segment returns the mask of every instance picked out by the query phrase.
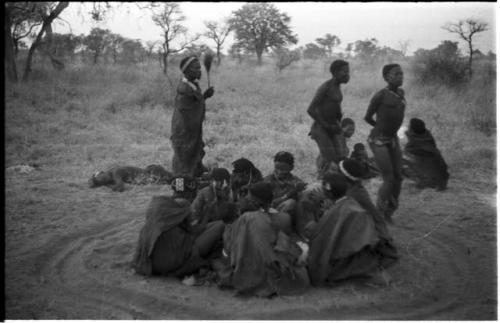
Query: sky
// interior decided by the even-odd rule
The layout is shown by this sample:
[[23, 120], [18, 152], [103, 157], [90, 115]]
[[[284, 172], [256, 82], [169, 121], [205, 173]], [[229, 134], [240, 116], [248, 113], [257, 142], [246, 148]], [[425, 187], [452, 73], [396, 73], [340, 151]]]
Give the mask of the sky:
[[[465, 43], [456, 35], [442, 29], [443, 25], [463, 19], [472, 18], [487, 22], [489, 30], [475, 35], [473, 39], [474, 47], [485, 53], [489, 51], [496, 52], [496, 14], [498, 6], [496, 2], [340, 2], [275, 2], [274, 5], [282, 12], [291, 17], [290, 27], [298, 38], [297, 46], [303, 46], [328, 33], [335, 35], [340, 38], [341, 43], [338, 49], [343, 50], [348, 43], [367, 39], [376, 38], [379, 45], [400, 49], [400, 43], [409, 42], [408, 51], [409, 55], [419, 48], [430, 49], [437, 47], [443, 40], [458, 41], [462, 50], [466, 50]], [[55, 32], [61, 33], [88, 34], [92, 27], [106, 28], [127, 38], [153, 41], [162, 39], [160, 29], [152, 22], [150, 10], [141, 9], [134, 3], [123, 3], [111, 12], [103, 23], [92, 22], [88, 13], [90, 7], [89, 3], [71, 2], [69, 7], [60, 15], [65, 22], [58, 22], [54, 27]], [[202, 33], [206, 30], [204, 21], [221, 21], [243, 6], [246, 2], [180, 2], [181, 9], [186, 17], [184, 24], [190, 34]], [[199, 42], [213, 47], [213, 41], [202, 37]], [[224, 45], [224, 50], [228, 49], [233, 41], [232, 35]]]

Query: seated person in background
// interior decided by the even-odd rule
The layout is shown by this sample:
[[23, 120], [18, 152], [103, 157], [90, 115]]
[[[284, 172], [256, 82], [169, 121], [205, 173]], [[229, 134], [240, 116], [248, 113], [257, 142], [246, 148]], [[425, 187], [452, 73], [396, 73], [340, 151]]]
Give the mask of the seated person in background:
[[293, 294], [304, 291], [309, 285], [306, 267], [298, 262], [302, 249], [296, 244], [282, 231], [279, 223], [274, 221], [274, 215], [268, 211], [273, 198], [272, 188], [269, 183], [259, 182], [249, 187], [247, 208], [242, 215], [226, 228], [224, 235], [224, 243], [225, 267], [221, 265], [226, 270], [218, 270], [222, 283], [220, 287], [234, 287], [239, 295], [269, 297], [277, 295]]
[[209, 185], [199, 190], [194, 200], [191, 205], [192, 209], [193, 221], [199, 221], [203, 218], [207, 218], [209, 222], [221, 220], [226, 216], [231, 216], [227, 212], [236, 212], [236, 206], [232, 201], [231, 197], [230, 182], [230, 174], [228, 170], [224, 168], [214, 168], [210, 173], [210, 180]]
[[88, 181], [90, 189], [101, 186], [110, 186], [113, 191], [121, 192], [125, 190], [125, 183], [137, 185], [156, 184], [170, 184], [173, 177], [172, 173], [164, 169], [162, 166], [153, 164], [148, 166], [144, 169], [132, 166], [116, 166], [104, 171], [96, 172]]
[[247, 194], [249, 185], [258, 182], [262, 181], [263, 177], [261, 172], [256, 168], [252, 162], [245, 158], [241, 158], [232, 162], [233, 168], [231, 179], [231, 188], [234, 201], [238, 201], [239, 199]]
[[369, 159], [364, 143], [356, 143], [353, 148], [353, 150], [349, 158], [357, 161], [363, 166], [364, 174], [361, 179], [368, 179], [373, 178], [380, 175], [380, 171], [376, 165], [373, 159]]
[[344, 175], [336, 173], [328, 173], [323, 180], [323, 190], [326, 196], [334, 202], [324, 213], [318, 221], [311, 222], [307, 225], [309, 238], [308, 270], [312, 285], [317, 286], [328, 285], [348, 278], [365, 277], [378, 273], [385, 268], [394, 263], [394, 259], [385, 257], [377, 248], [380, 241], [372, 218], [365, 209], [358, 204], [353, 198], [345, 195], [349, 186]]
[[355, 131], [355, 123], [353, 119], [347, 117], [342, 119], [341, 124], [342, 129], [342, 133], [344, 137], [345, 138], [344, 143], [345, 156], [347, 157], [349, 154], [349, 149], [347, 145], [347, 140], [351, 138], [353, 135]]
[[222, 239], [224, 224], [220, 221], [207, 223], [208, 217], [202, 218], [200, 222], [194, 225], [191, 222], [191, 203], [196, 193], [196, 183], [193, 179], [186, 177], [179, 177], [172, 180], [173, 196], [157, 196], [153, 197], [146, 211], [146, 221], [139, 235], [138, 243], [132, 263], [136, 273], [148, 276], [153, 275], [163, 275], [174, 276], [179, 278], [194, 273], [203, 266], [208, 266], [211, 259], [221, 253]]
[[410, 123], [409, 130], [405, 133], [408, 139], [407, 143], [404, 147], [403, 154], [403, 173], [408, 177], [416, 181], [418, 188], [435, 188], [438, 190], [446, 190], [449, 177], [448, 167], [440, 152], [430, 131], [426, 127], [425, 122], [417, 118], [411, 118]]
[[298, 198], [298, 194], [305, 188], [306, 184], [296, 176], [291, 173], [294, 167], [294, 157], [290, 152], [280, 151], [274, 156], [274, 172], [263, 179], [263, 181], [271, 184], [273, 189], [273, 194], [274, 198], [271, 204], [271, 207], [279, 211], [288, 213], [293, 217], [295, 212], [296, 202]]

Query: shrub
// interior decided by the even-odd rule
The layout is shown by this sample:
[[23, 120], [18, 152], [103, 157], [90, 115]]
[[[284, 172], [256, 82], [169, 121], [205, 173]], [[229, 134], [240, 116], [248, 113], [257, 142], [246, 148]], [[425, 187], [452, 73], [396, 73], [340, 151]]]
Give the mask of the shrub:
[[438, 82], [450, 86], [454, 86], [463, 83], [467, 80], [467, 64], [464, 58], [460, 56], [458, 48], [457, 42], [447, 41], [443, 41], [436, 49], [428, 50], [420, 49], [416, 51], [412, 64], [412, 69], [416, 80], [422, 83], [433, 82]]

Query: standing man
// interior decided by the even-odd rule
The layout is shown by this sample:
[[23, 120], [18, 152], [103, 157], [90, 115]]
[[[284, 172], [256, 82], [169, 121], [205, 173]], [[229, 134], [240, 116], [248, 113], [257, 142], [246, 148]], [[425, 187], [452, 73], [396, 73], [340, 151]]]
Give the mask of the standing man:
[[180, 64], [180, 68], [183, 74], [183, 78], [178, 87], [175, 99], [175, 108], [171, 123], [171, 141], [174, 152], [172, 163], [172, 169], [174, 174], [178, 176], [183, 175], [185, 176], [198, 177], [203, 173], [204, 167], [202, 163], [202, 159], [205, 154], [204, 149], [204, 143], [202, 137], [202, 125], [205, 118], [205, 100], [213, 96], [214, 92], [213, 87], [208, 88], [203, 94], [198, 83], [201, 76], [201, 64], [196, 56], [190, 56], [183, 59]]
[[345, 151], [345, 138], [342, 133], [341, 121], [342, 115], [341, 103], [343, 98], [340, 85], [348, 82], [350, 78], [349, 71], [349, 63], [343, 60], [335, 60], [330, 67], [332, 78], [321, 85], [318, 89], [307, 111], [314, 121], [309, 134], [316, 142], [320, 151], [320, 155], [317, 160], [318, 173], [318, 177], [322, 178], [325, 172], [330, 166], [332, 162], [336, 164], [348, 155]]
[[376, 164], [380, 170], [383, 182], [378, 192], [378, 196], [377, 205], [382, 212], [388, 222], [392, 222], [392, 216], [398, 207], [403, 177], [402, 176], [402, 153], [397, 133], [403, 122], [405, 114], [406, 105], [405, 92], [401, 87], [403, 83], [403, 72], [399, 64], [386, 64], [382, 70], [382, 76], [387, 83], [386, 87], [374, 94], [368, 107], [364, 120], [373, 127], [368, 138], [369, 146], [373, 153]]

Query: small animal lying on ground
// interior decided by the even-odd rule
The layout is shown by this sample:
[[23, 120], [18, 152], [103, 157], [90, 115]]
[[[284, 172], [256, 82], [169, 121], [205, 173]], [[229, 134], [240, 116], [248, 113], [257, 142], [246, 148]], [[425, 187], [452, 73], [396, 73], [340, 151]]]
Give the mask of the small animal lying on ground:
[[148, 166], [144, 169], [132, 166], [118, 166], [110, 168], [109, 170], [96, 172], [89, 180], [89, 187], [93, 188], [101, 186], [110, 186], [113, 191], [123, 192], [125, 188], [125, 183], [136, 185], [157, 184], [170, 184], [173, 178], [173, 174], [168, 171], [160, 165], [153, 165]]

